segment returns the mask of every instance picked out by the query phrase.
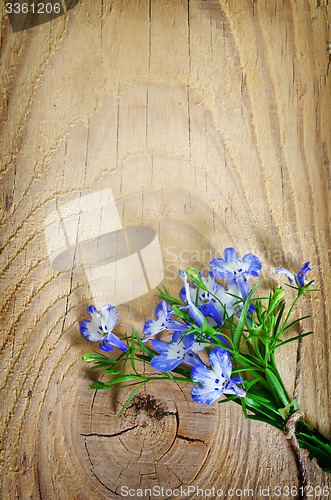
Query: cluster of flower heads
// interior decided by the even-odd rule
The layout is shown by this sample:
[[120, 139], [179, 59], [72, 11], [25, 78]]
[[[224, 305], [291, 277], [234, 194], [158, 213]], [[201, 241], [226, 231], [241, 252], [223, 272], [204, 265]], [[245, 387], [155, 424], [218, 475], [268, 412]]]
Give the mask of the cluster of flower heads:
[[[186, 272], [179, 270], [179, 275], [185, 283], [179, 294], [183, 304], [179, 309], [187, 312], [192, 321], [184, 323], [175, 318], [176, 314], [167, 302], [161, 301], [155, 309], [156, 318], [146, 322], [143, 329], [144, 337], [143, 342], [149, 340], [157, 334], [165, 330], [173, 332], [171, 343], [153, 339], [151, 344], [159, 354], [153, 357], [150, 362], [152, 367], [162, 372], [170, 372], [183, 362], [191, 366], [191, 380], [200, 384], [191, 389], [192, 399], [200, 403], [213, 403], [224, 393], [244, 397], [246, 392], [239, 386], [243, 378], [231, 378], [232, 366], [230, 355], [226, 349], [216, 347], [209, 354], [209, 367], [196, 355], [210, 345], [206, 340], [200, 342], [193, 331], [199, 332], [204, 325], [214, 328], [221, 327], [227, 318], [240, 315], [243, 305], [249, 294], [249, 277], [258, 277], [262, 266], [260, 260], [252, 254], [246, 254], [241, 261], [233, 247], [224, 250], [224, 258], [213, 259], [210, 263], [211, 272], [206, 277], [200, 273], [202, 287], [190, 286]], [[81, 333], [87, 339], [93, 342], [100, 342], [100, 348], [106, 351], [111, 351], [113, 345], [125, 352], [129, 349], [112, 331], [118, 320], [118, 311], [113, 305], [105, 305], [98, 312], [94, 306], [87, 307], [87, 311], [91, 317], [91, 321], [84, 320], [81, 324]], [[298, 284], [301, 288], [306, 284], [305, 275], [310, 269], [307, 261], [297, 275], [284, 268], [275, 269], [276, 273], [286, 275], [292, 284]], [[216, 278], [228, 279], [226, 289], [216, 281]], [[221, 334], [216, 335], [223, 343], [228, 344]], [[254, 308], [251, 304], [247, 314], [251, 314]]]

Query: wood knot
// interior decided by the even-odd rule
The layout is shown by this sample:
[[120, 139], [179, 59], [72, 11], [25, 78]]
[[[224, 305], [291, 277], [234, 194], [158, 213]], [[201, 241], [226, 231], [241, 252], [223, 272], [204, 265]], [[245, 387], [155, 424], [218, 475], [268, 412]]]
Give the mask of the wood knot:
[[13, 197], [9, 195], [6, 198], [6, 210], [8, 213], [11, 209], [13, 204]]
[[[157, 402], [150, 394], [137, 394], [133, 399], [131, 405], [127, 408], [132, 410], [137, 414], [142, 411], [147, 414], [147, 416], [153, 419], [158, 420], [162, 419], [166, 412], [165, 411], [161, 403]], [[147, 425], [145, 421], [141, 423], [143, 424]]]

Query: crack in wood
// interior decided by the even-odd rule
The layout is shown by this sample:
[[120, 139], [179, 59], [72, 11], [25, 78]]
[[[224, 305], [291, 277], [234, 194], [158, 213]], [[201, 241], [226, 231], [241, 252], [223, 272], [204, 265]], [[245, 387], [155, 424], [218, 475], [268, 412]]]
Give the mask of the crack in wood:
[[199, 438], [194, 438], [178, 434], [177, 433], [176, 438], [186, 441], [191, 442], [200, 442], [207, 446], [207, 443], [203, 440]]
[[130, 431], [134, 429], [135, 428], [139, 427], [138, 423], [137, 425], [131, 427], [123, 430], [116, 433], [110, 434], [91, 433], [79, 433], [79, 435], [87, 437], [94, 437], [92, 436], [101, 437], [115, 437]]

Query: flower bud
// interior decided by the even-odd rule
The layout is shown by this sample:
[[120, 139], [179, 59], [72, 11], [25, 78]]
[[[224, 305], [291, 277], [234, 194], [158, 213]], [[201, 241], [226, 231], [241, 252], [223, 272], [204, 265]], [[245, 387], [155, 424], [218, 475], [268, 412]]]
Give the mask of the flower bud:
[[188, 267], [186, 272], [188, 279], [190, 279], [200, 288], [207, 291], [207, 288], [198, 272], [195, 267]]
[[274, 292], [270, 303], [269, 310], [274, 310], [282, 300], [284, 296], [284, 290], [281, 288], [276, 288]]
[[275, 304], [280, 302], [283, 299], [284, 295], [284, 290], [281, 288], [276, 288], [273, 295], [273, 300]]

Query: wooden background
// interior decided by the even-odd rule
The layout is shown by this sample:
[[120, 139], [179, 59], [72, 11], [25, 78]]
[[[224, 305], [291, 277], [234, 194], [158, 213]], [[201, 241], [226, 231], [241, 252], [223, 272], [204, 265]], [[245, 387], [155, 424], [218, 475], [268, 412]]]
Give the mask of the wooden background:
[[[93, 348], [79, 333], [79, 322], [87, 317], [85, 310], [92, 300], [84, 275], [57, 272], [50, 266], [44, 233], [44, 220], [58, 206], [86, 194], [110, 187], [113, 192], [123, 225], [145, 225], [154, 228], [159, 236], [165, 271], [164, 283], [175, 295], [182, 284], [173, 272], [192, 263], [205, 268], [215, 252], [234, 245], [242, 256], [250, 251], [260, 256], [263, 266], [262, 278], [268, 286], [283, 280], [267, 277], [274, 267], [286, 265], [298, 270], [304, 261], [311, 260], [314, 278], [321, 292], [311, 296], [297, 312], [314, 315], [304, 327], [317, 333], [304, 341], [299, 392], [300, 406], [309, 421], [330, 439], [330, 286], [329, 263], [330, 117], [330, 60], [328, 51], [330, 12], [327, 0], [219, 0], [81, 0], [72, 10], [52, 21], [14, 34], [2, 8], [1, 33], [1, 275], [1, 486], [3, 499], [28, 498], [54, 500], [119, 498], [122, 485], [134, 488], [157, 485], [170, 488], [190, 484], [204, 488], [253, 488], [257, 499], [260, 487], [300, 486], [294, 455], [282, 433], [261, 423], [246, 421], [236, 405], [200, 405], [192, 402], [189, 387], [152, 384], [119, 420], [116, 416], [125, 394], [88, 390], [88, 373], [80, 356]], [[157, 301], [152, 292], [119, 307], [122, 333], [133, 324], [138, 331], [153, 314]], [[278, 355], [280, 370], [292, 392], [298, 345]], [[330, 486], [330, 478], [305, 456], [308, 484]]]

